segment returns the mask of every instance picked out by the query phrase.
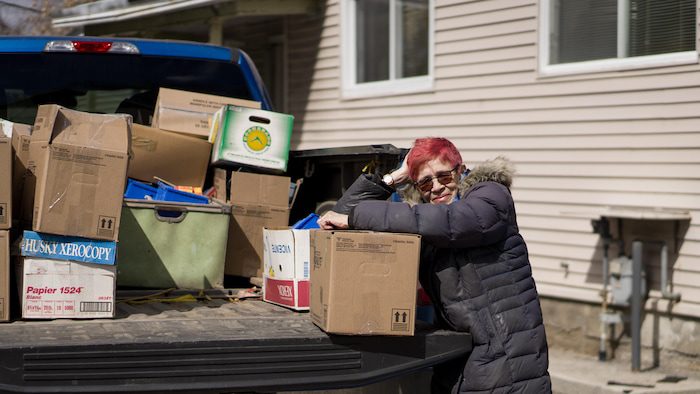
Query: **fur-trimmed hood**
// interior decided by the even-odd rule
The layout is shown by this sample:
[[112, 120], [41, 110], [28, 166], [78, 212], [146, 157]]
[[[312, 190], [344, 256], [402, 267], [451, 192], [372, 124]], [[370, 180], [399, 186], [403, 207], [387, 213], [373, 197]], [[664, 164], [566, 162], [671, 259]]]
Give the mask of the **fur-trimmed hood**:
[[[499, 156], [494, 159], [485, 161], [476, 165], [474, 168], [469, 171], [468, 175], [461, 180], [458, 189], [459, 197], [463, 197], [470, 188], [477, 183], [491, 181], [501, 183], [510, 189], [515, 173], [515, 168], [512, 162], [504, 156]], [[404, 202], [414, 205], [423, 202], [420, 192], [411, 183], [399, 189], [398, 192]]]

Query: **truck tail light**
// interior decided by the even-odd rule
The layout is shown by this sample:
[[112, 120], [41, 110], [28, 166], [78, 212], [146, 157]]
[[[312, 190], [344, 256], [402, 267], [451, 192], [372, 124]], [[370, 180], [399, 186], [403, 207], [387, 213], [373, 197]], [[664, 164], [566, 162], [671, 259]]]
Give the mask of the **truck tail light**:
[[67, 52], [90, 53], [110, 53], [133, 54], [138, 54], [139, 52], [138, 48], [133, 44], [128, 42], [116, 41], [115, 42], [105, 41], [56, 40], [47, 42], [44, 48], [44, 52]]

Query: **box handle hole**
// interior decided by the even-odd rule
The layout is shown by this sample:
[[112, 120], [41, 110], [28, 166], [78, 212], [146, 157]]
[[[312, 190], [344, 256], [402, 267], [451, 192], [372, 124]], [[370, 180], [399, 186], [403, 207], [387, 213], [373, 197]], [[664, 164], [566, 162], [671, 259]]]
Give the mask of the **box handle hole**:
[[250, 116], [249, 119], [252, 122], [260, 123], [265, 124], [270, 124], [270, 119], [256, 116]]

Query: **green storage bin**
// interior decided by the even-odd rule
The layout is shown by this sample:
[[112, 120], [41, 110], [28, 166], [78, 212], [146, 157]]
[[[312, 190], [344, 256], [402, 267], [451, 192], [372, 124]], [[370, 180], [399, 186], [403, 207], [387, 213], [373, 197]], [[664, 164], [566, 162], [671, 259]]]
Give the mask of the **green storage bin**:
[[230, 212], [230, 207], [215, 203], [208, 205], [137, 200], [124, 200], [124, 205], [122, 210], [117, 249], [117, 283], [118, 287], [153, 288], [177, 288], [198, 289], [223, 288], [225, 258]]

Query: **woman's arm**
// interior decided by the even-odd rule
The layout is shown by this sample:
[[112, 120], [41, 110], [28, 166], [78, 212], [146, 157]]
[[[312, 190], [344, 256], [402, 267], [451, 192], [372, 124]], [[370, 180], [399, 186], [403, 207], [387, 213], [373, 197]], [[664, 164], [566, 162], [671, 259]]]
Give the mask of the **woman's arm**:
[[448, 205], [419, 204], [410, 208], [409, 204], [380, 201], [364, 201], [357, 204], [348, 217], [349, 228], [391, 232], [413, 233], [422, 235], [425, 241], [439, 247], [470, 247], [495, 243], [505, 238], [514, 209], [510, 193], [505, 186], [494, 182], [485, 182], [474, 186], [464, 198]]
[[337, 213], [346, 214], [361, 201], [366, 200], [386, 200], [394, 191], [391, 187], [381, 182], [377, 174], [361, 174], [340, 198], [332, 210]]

